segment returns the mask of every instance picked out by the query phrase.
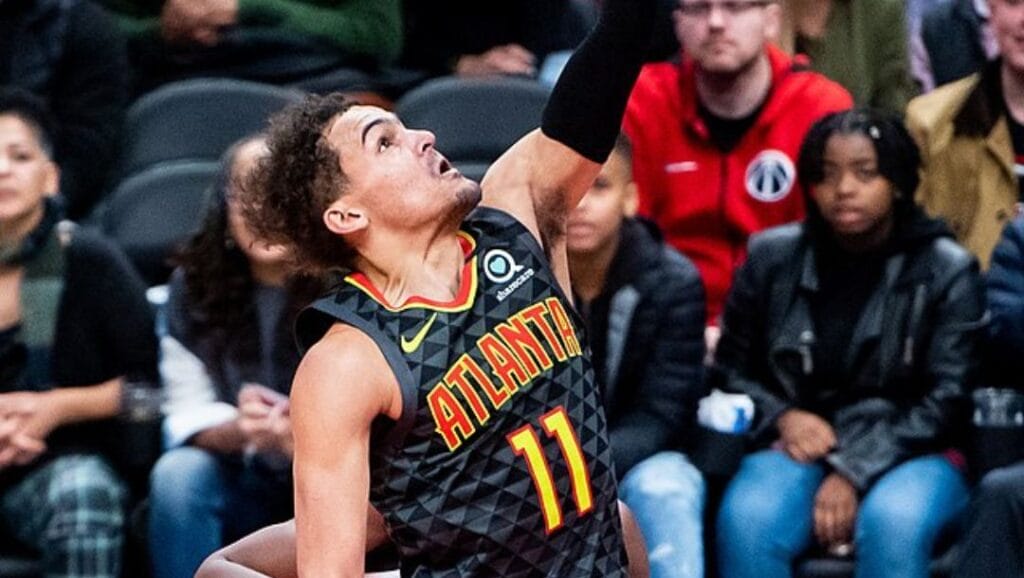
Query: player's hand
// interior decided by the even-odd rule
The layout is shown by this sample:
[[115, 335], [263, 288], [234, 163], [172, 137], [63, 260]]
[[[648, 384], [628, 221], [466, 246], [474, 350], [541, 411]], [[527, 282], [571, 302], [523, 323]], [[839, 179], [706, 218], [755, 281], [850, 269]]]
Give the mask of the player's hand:
[[848, 543], [852, 542], [854, 524], [858, 508], [858, 498], [856, 490], [850, 482], [837, 473], [831, 473], [825, 478], [816, 495], [814, 509], [814, 527], [815, 535], [819, 543], [825, 547]]
[[804, 463], [809, 463], [822, 458], [835, 447], [837, 441], [832, 427], [822, 418], [812, 413], [796, 409], [790, 409], [783, 413], [776, 422], [784, 451], [794, 460]]
[[459, 58], [456, 64], [455, 71], [456, 75], [461, 76], [523, 75], [532, 76], [536, 75], [536, 58], [532, 52], [517, 44], [509, 44], [502, 46], [498, 46], [478, 55], [464, 55]]

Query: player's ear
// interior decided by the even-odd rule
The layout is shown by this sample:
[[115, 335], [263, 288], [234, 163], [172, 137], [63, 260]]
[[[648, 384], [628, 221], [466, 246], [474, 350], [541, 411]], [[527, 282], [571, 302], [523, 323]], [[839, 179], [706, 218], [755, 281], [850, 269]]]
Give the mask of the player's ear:
[[365, 229], [368, 224], [368, 220], [364, 211], [356, 207], [349, 206], [340, 199], [330, 205], [323, 213], [323, 219], [326, 227], [332, 232], [339, 235], [345, 236]]

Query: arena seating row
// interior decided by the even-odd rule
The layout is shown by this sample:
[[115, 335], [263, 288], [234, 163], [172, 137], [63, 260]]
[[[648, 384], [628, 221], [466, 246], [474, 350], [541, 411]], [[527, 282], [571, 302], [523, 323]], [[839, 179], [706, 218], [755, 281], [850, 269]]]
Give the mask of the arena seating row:
[[[303, 97], [300, 91], [256, 83], [224, 79], [197, 79], [168, 85], [140, 98], [128, 112], [117, 185], [90, 220], [123, 248], [150, 286], [164, 282], [170, 270], [167, 261], [176, 246], [199, 225], [205, 194], [216, 175], [218, 158], [233, 141], [264, 129], [268, 116]], [[490, 163], [520, 137], [540, 124], [540, 116], [549, 90], [531, 80], [498, 78], [473, 80], [444, 78], [433, 80], [408, 94], [397, 103], [397, 113], [411, 127], [431, 129], [437, 136], [437, 147], [467, 176], [480, 180]]]

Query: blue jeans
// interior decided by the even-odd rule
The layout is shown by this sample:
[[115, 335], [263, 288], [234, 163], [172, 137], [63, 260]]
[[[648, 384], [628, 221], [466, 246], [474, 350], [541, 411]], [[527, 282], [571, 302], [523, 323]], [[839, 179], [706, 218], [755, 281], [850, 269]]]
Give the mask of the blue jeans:
[[185, 446], [173, 449], [163, 455], [157, 463], [151, 475], [149, 526], [149, 539], [154, 578], [191, 578], [207, 556], [227, 543], [266, 525], [286, 520], [292, 516], [292, 493], [289, 470], [272, 472], [227, 456], [218, 456], [194, 447]]
[[665, 451], [654, 455], [640, 462], [628, 471], [619, 486], [620, 498], [632, 511], [646, 543], [652, 578], [702, 578], [704, 568], [702, 534], [705, 497], [705, 483], [700, 472], [691, 463], [683, 453]]
[[[780, 451], [766, 450], [745, 457], [739, 471], [727, 488], [718, 516], [717, 543], [720, 572], [723, 578], [768, 578], [792, 576], [792, 562], [813, 543], [813, 500], [827, 472], [822, 465], [797, 463]], [[854, 531], [856, 565], [855, 578], [929, 578], [928, 568], [936, 538], [964, 512], [968, 499], [968, 489], [961, 473], [943, 457], [932, 455], [912, 459], [894, 468], [881, 477], [859, 502]]]

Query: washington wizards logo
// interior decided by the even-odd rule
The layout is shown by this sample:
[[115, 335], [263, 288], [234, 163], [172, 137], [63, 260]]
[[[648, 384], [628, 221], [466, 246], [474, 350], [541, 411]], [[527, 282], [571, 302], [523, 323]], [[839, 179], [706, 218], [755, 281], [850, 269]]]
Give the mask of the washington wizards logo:
[[507, 251], [500, 249], [492, 249], [485, 254], [483, 261], [483, 266], [486, 277], [491, 281], [495, 283], [504, 283], [510, 281], [515, 274], [524, 268], [517, 264], [513, 258]]
[[747, 167], [745, 178], [746, 190], [750, 196], [762, 202], [773, 203], [784, 199], [790, 192], [794, 186], [796, 172], [792, 160], [784, 153], [778, 150], [765, 150], [756, 156]]

